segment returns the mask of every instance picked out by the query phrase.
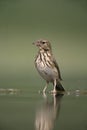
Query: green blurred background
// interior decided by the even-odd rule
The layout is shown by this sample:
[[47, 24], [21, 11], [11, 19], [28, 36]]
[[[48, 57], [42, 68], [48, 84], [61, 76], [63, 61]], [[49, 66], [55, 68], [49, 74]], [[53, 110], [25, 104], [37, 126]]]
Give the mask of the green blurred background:
[[59, 65], [64, 82], [66, 80], [70, 80], [75, 79], [78, 81], [87, 79], [87, 0], [33, 0], [0, 0], [0, 86], [1, 88], [10, 87], [28, 87], [30, 83], [31, 86], [36, 84], [40, 85], [41, 84], [37, 82], [45, 82], [41, 80], [37, 73], [34, 66], [34, 60], [35, 56], [37, 53], [38, 49], [34, 46], [31, 44], [35, 41], [41, 38], [46, 39], [47, 39], [51, 42], [53, 50], [54, 55], [59, 64]]

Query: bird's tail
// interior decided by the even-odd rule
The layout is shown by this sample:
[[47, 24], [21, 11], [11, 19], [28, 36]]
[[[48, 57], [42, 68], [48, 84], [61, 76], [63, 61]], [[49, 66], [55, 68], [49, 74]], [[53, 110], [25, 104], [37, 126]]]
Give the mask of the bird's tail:
[[62, 85], [59, 81], [57, 81], [56, 88], [57, 91], [65, 91], [64, 87]]

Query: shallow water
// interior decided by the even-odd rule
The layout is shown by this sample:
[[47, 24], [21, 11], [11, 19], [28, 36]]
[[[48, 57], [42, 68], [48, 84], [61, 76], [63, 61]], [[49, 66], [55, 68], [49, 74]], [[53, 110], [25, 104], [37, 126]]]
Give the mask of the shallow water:
[[48, 93], [46, 95], [40, 94], [37, 92], [22, 91], [11, 89], [2, 89], [4, 90], [0, 90], [0, 130], [43, 130], [67, 130], [78, 130], [76, 129], [83, 130], [87, 130], [87, 91], [77, 90], [73, 91], [69, 91], [64, 94], [52, 95]]

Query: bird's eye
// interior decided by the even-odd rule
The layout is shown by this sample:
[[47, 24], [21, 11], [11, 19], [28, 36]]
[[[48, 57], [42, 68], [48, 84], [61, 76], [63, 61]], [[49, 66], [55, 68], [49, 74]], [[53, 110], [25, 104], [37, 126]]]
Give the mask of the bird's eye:
[[42, 43], [43, 44], [45, 44], [44, 40]]

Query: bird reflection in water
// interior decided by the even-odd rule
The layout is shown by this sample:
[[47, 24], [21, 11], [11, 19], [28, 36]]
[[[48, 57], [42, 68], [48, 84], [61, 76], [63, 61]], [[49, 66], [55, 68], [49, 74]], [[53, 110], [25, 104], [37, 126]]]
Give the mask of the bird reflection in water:
[[45, 96], [45, 99], [44, 97], [45, 101], [41, 106], [38, 106], [38, 108], [36, 112], [35, 125], [35, 129], [38, 130], [52, 130], [54, 127], [55, 122], [59, 115], [60, 109], [61, 100], [63, 96], [63, 94], [54, 94], [53, 96], [52, 94], [52, 99], [48, 99], [46, 96], [47, 95], [43, 95]]

